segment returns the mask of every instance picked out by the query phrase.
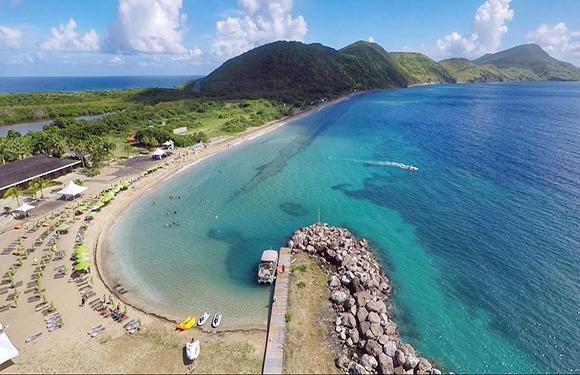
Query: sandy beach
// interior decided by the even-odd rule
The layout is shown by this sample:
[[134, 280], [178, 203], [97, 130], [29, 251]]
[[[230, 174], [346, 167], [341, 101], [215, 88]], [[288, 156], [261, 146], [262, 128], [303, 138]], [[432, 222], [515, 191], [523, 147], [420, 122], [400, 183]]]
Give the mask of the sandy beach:
[[[57, 195], [45, 191], [45, 198], [29, 221], [31, 228], [37, 220], [58, 224], [59, 220], [70, 224], [69, 231], [56, 242], [56, 253], [64, 251], [64, 259], [55, 261], [53, 253], [43, 272], [40, 284], [49, 305], [51, 301], [65, 324], [53, 332], [47, 332], [43, 314], [34, 308], [43, 300], [27, 302], [35, 294], [36, 276], [38, 263], [49, 251], [48, 240], [54, 236], [55, 230], [24, 260], [13, 277], [16, 282], [22, 281], [22, 286], [15, 288], [19, 291], [18, 307], [0, 312], [0, 323], [10, 325], [4, 330], [21, 354], [0, 367], [0, 372], [7, 373], [53, 372], [116, 373], [132, 373], [141, 372], [164, 373], [187, 372], [253, 373], [261, 371], [266, 335], [266, 326], [234, 327], [229, 330], [212, 330], [207, 323], [203, 331], [197, 327], [185, 332], [175, 332], [175, 322], [157, 316], [163, 312], [144, 311], [132, 306], [130, 296], [117, 294], [102, 260], [106, 257], [106, 236], [113, 224], [147, 191], [185, 168], [189, 168], [222, 151], [264, 134], [321, 108], [321, 106], [294, 116], [249, 129], [235, 136], [212, 139], [203, 153], [184, 155], [184, 149], [176, 149], [173, 154], [162, 162], [143, 157], [103, 167], [100, 174], [85, 181], [86, 190], [84, 197], [95, 197], [104, 189], [120, 182], [123, 178], [132, 179], [149, 167], [165, 163], [162, 168], [142, 178], [134, 184], [136, 188], [123, 191], [93, 219], [85, 233], [83, 245], [89, 247], [94, 263], [88, 284], [95, 294], [88, 300], [113, 298], [116, 304], [127, 305], [128, 318], [142, 321], [143, 328], [132, 336], [122, 327], [126, 322], [120, 324], [102, 316], [88, 305], [81, 307], [80, 287], [68, 280], [72, 263], [69, 259], [75, 246], [75, 235], [84, 223], [84, 213], [75, 220], [72, 208], [79, 202], [57, 201]], [[23, 224], [23, 220], [5, 219], [0, 227], [0, 250], [8, 249], [24, 232], [24, 228], [15, 229], [16, 224]], [[182, 347], [193, 337], [200, 340], [202, 349], [199, 357], [192, 365], [185, 356]], [[18, 257], [11, 252], [0, 256], [0, 272], [4, 275], [2, 288], [8, 287], [7, 274], [12, 264], [17, 265]], [[29, 249], [46, 227], [41, 227], [21, 240], [24, 248]], [[8, 288], [0, 297], [0, 306], [12, 302], [13, 288]], [[98, 324], [106, 328], [98, 337], [93, 338], [86, 333]], [[62, 265], [69, 269], [64, 278], [53, 278]], [[25, 339], [42, 332], [42, 336], [26, 344]], [[79, 176], [74, 174], [63, 177], [65, 183]], [[51, 212], [60, 213], [51, 219]], [[63, 210], [69, 217], [62, 218]]]

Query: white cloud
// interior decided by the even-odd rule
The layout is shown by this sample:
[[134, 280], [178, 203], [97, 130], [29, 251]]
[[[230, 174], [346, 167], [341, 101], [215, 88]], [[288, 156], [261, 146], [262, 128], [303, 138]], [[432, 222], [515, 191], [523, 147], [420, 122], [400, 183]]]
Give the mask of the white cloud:
[[304, 18], [300, 15], [294, 19], [290, 13], [293, 6], [292, 0], [238, 0], [238, 6], [245, 14], [244, 18], [236, 17], [228, 17], [224, 20], [216, 23], [216, 34], [210, 45], [211, 53], [221, 59], [232, 57], [238, 55], [259, 45], [278, 40], [293, 40], [302, 41], [308, 30]]
[[561, 22], [553, 26], [545, 24], [540, 25], [537, 30], [528, 33], [527, 38], [529, 41], [537, 43], [539, 45], [551, 55], [559, 59], [571, 62], [579, 66], [580, 62], [580, 31], [570, 31], [563, 22]]
[[18, 49], [22, 47], [22, 30], [15, 28], [11, 28], [0, 25], [0, 47], [5, 46], [12, 49]]
[[200, 57], [203, 53], [200, 48], [194, 47], [194, 49], [190, 49], [187, 54], [182, 54], [172, 57], [173, 62], [174, 61], [185, 61], [195, 59]]
[[119, 56], [115, 56], [108, 61], [111, 64], [118, 65], [120, 65], [124, 64], [125, 61], [121, 58]]
[[92, 29], [86, 33], [79, 34], [75, 32], [77, 25], [73, 19], [70, 19], [67, 25], [60, 24], [58, 28], [51, 28], [51, 38], [47, 40], [42, 40], [38, 42], [38, 48], [42, 50], [53, 51], [82, 52], [98, 52], [100, 49], [99, 38], [94, 29]]
[[468, 36], [463, 36], [455, 31], [441, 39], [437, 40], [436, 47], [432, 54], [440, 57], [461, 56], [471, 58], [478, 57], [486, 53], [496, 52], [500, 45], [502, 36], [509, 30], [505, 24], [513, 19], [514, 13], [513, 9], [509, 8], [511, 0], [487, 0], [477, 9], [472, 26], [472, 34]]
[[186, 23], [187, 15], [181, 13], [182, 0], [119, 0], [118, 13], [118, 20], [110, 24], [108, 28], [109, 35], [106, 48], [110, 52], [124, 51], [150, 53], [163, 53], [180, 54], [187, 53], [187, 49], [181, 44], [183, 35], [189, 30]]
[[371, 35], [368, 39], [368, 42], [373, 43], [375, 43], [374, 39]]

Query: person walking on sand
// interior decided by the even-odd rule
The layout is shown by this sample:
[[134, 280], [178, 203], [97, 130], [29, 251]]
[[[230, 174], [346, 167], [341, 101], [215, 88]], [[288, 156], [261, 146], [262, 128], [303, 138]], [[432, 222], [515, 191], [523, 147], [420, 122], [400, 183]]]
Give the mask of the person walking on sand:
[[286, 272], [285, 271], [285, 265], [282, 265], [282, 273]]

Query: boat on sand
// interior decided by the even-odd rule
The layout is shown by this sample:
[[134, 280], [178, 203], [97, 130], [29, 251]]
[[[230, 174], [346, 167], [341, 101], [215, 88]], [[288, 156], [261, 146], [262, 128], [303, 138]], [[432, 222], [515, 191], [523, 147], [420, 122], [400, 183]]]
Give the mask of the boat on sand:
[[209, 319], [210, 315], [208, 312], [204, 312], [204, 313], [198, 320], [197, 324], [200, 326], [204, 325], [207, 321]]
[[191, 315], [188, 315], [184, 320], [177, 325], [177, 329], [182, 330], [182, 331], [185, 330], [189, 329], [196, 324], [196, 317]]
[[196, 359], [199, 356], [200, 352], [200, 344], [199, 340], [195, 340], [194, 342], [192, 338], [192, 341], [188, 342], [186, 344], [186, 354], [188, 359], [192, 361]]
[[212, 324], [211, 324], [213, 328], [217, 328], [220, 325], [222, 317], [222, 314], [218, 313], [217, 312], [214, 316], [213, 321], [212, 319]]

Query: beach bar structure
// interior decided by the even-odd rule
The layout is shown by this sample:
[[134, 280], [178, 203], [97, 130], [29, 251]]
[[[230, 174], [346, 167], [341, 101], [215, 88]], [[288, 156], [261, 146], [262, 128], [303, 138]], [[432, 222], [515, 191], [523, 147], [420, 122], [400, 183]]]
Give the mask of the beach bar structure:
[[159, 148], [157, 148], [152, 154], [152, 158], [155, 159], [159, 159], [159, 160], [166, 155], [166, 152], [162, 150]]
[[74, 167], [82, 162], [78, 160], [67, 160], [45, 155], [38, 155], [27, 158], [0, 166], [0, 197], [2, 197], [5, 191], [13, 186], [25, 189], [28, 188], [30, 181], [37, 177], [49, 179], [54, 179], [72, 172]]
[[8, 337], [6, 333], [2, 333], [0, 336], [0, 366], [6, 362], [7, 362], [19, 355], [19, 351], [14, 346]]

